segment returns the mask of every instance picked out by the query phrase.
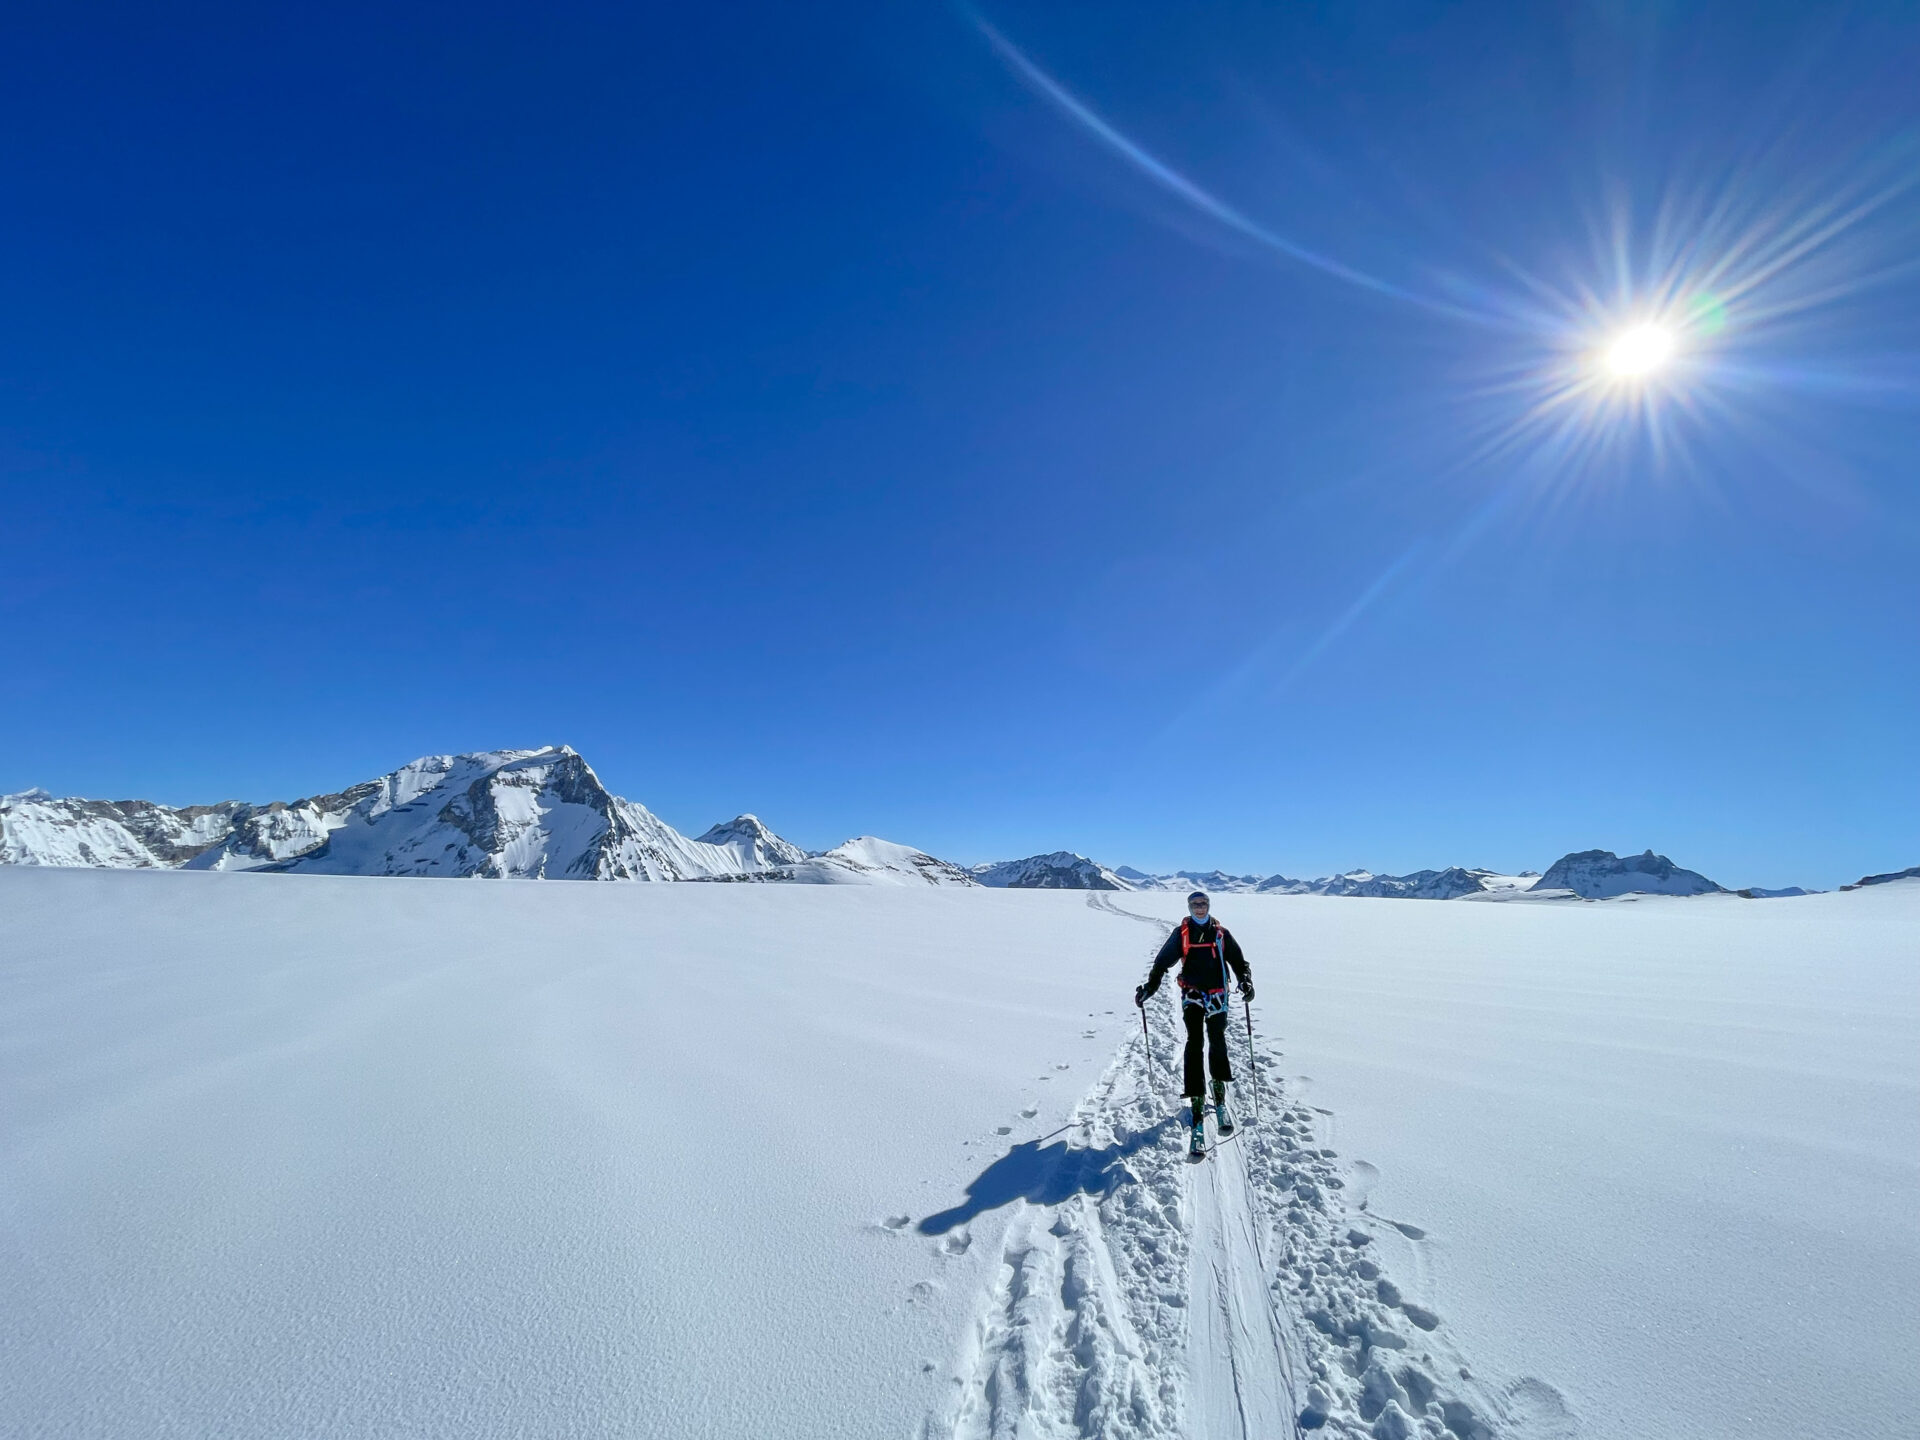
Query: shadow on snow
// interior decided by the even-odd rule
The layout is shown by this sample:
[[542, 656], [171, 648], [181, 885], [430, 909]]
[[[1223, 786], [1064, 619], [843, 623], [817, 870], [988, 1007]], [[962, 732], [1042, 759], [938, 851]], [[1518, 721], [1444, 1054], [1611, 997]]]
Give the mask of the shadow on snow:
[[1075, 1149], [1062, 1140], [1043, 1147], [1038, 1140], [1022, 1142], [990, 1165], [966, 1186], [967, 1201], [922, 1219], [916, 1228], [925, 1235], [943, 1234], [989, 1211], [1021, 1199], [1037, 1204], [1055, 1205], [1080, 1192], [1103, 1198], [1131, 1177], [1124, 1166], [1128, 1157], [1153, 1144], [1178, 1120], [1171, 1118], [1101, 1149]]

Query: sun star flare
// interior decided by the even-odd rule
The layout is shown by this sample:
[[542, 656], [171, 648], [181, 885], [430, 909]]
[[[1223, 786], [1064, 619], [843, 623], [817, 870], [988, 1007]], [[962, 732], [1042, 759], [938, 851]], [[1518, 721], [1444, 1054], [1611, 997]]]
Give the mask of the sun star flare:
[[1616, 377], [1631, 379], [1644, 377], [1664, 367], [1672, 359], [1675, 348], [1675, 338], [1671, 330], [1662, 325], [1650, 322], [1637, 325], [1618, 335], [1606, 350], [1604, 360], [1606, 368]]

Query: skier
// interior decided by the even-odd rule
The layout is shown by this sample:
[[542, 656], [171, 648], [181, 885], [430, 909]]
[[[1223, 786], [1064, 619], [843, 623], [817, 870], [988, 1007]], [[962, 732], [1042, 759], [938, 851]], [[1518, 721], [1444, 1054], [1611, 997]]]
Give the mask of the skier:
[[[1178, 960], [1181, 965], [1176, 979], [1182, 997], [1182, 1017], [1187, 1036], [1184, 1057], [1184, 1087], [1191, 1109], [1190, 1158], [1198, 1159], [1205, 1155], [1206, 1070], [1210, 1070], [1219, 1132], [1223, 1137], [1232, 1134], [1236, 1125], [1227, 1105], [1227, 1084], [1233, 1079], [1226, 1041], [1227, 1006], [1226, 969], [1232, 967], [1244, 1001], [1251, 1002], [1254, 992], [1250, 969], [1235, 938], [1210, 915], [1210, 898], [1198, 889], [1188, 896], [1189, 916], [1170, 935], [1157, 954], [1146, 981], [1135, 989], [1135, 1003], [1141, 1007], [1157, 990], [1166, 971]], [[1210, 1052], [1203, 1070], [1203, 1043]]]

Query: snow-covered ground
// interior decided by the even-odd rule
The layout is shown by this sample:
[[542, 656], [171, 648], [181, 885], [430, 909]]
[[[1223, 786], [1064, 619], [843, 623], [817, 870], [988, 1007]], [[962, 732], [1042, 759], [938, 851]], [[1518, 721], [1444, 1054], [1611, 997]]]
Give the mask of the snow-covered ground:
[[1290, 1434], [1303, 1408], [1338, 1435], [1907, 1437], [1920, 1404], [1920, 882], [1762, 903], [1721, 896], [1552, 905], [1410, 905], [1381, 900], [1232, 895], [1219, 906], [1255, 964], [1266, 1069], [1262, 1121], [1197, 1168], [1184, 1164], [1166, 1080], [1175, 1045], [1165, 995], [1151, 1007], [1160, 1092], [1148, 1095], [1131, 989], [1180, 896], [932, 887], [473, 883], [236, 874], [0, 868], [0, 1434], [46, 1436], [1198, 1436]]

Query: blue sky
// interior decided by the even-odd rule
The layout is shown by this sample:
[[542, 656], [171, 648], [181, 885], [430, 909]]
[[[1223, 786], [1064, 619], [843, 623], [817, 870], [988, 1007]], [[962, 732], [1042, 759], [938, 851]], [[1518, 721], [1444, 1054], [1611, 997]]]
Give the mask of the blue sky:
[[[427, 752], [571, 742], [612, 786], [691, 832], [747, 808], [813, 847], [870, 831], [968, 861], [1072, 847], [1111, 863], [1306, 873], [1464, 864], [1541, 868], [1569, 848], [1658, 849], [1729, 884], [1824, 884], [1920, 862], [1920, 268], [1920, 120], [1911, 91], [1920, 34], [1911, 6], [1563, 5], [729, 7], [724, 12], [463, 6], [49, 10], [12, 21], [0, 68], [0, 501], [0, 788], [175, 801], [284, 798], [339, 787]], [[1678, 364], [1640, 383], [1605, 379], [1595, 347], [1652, 315], [1679, 336]]]

